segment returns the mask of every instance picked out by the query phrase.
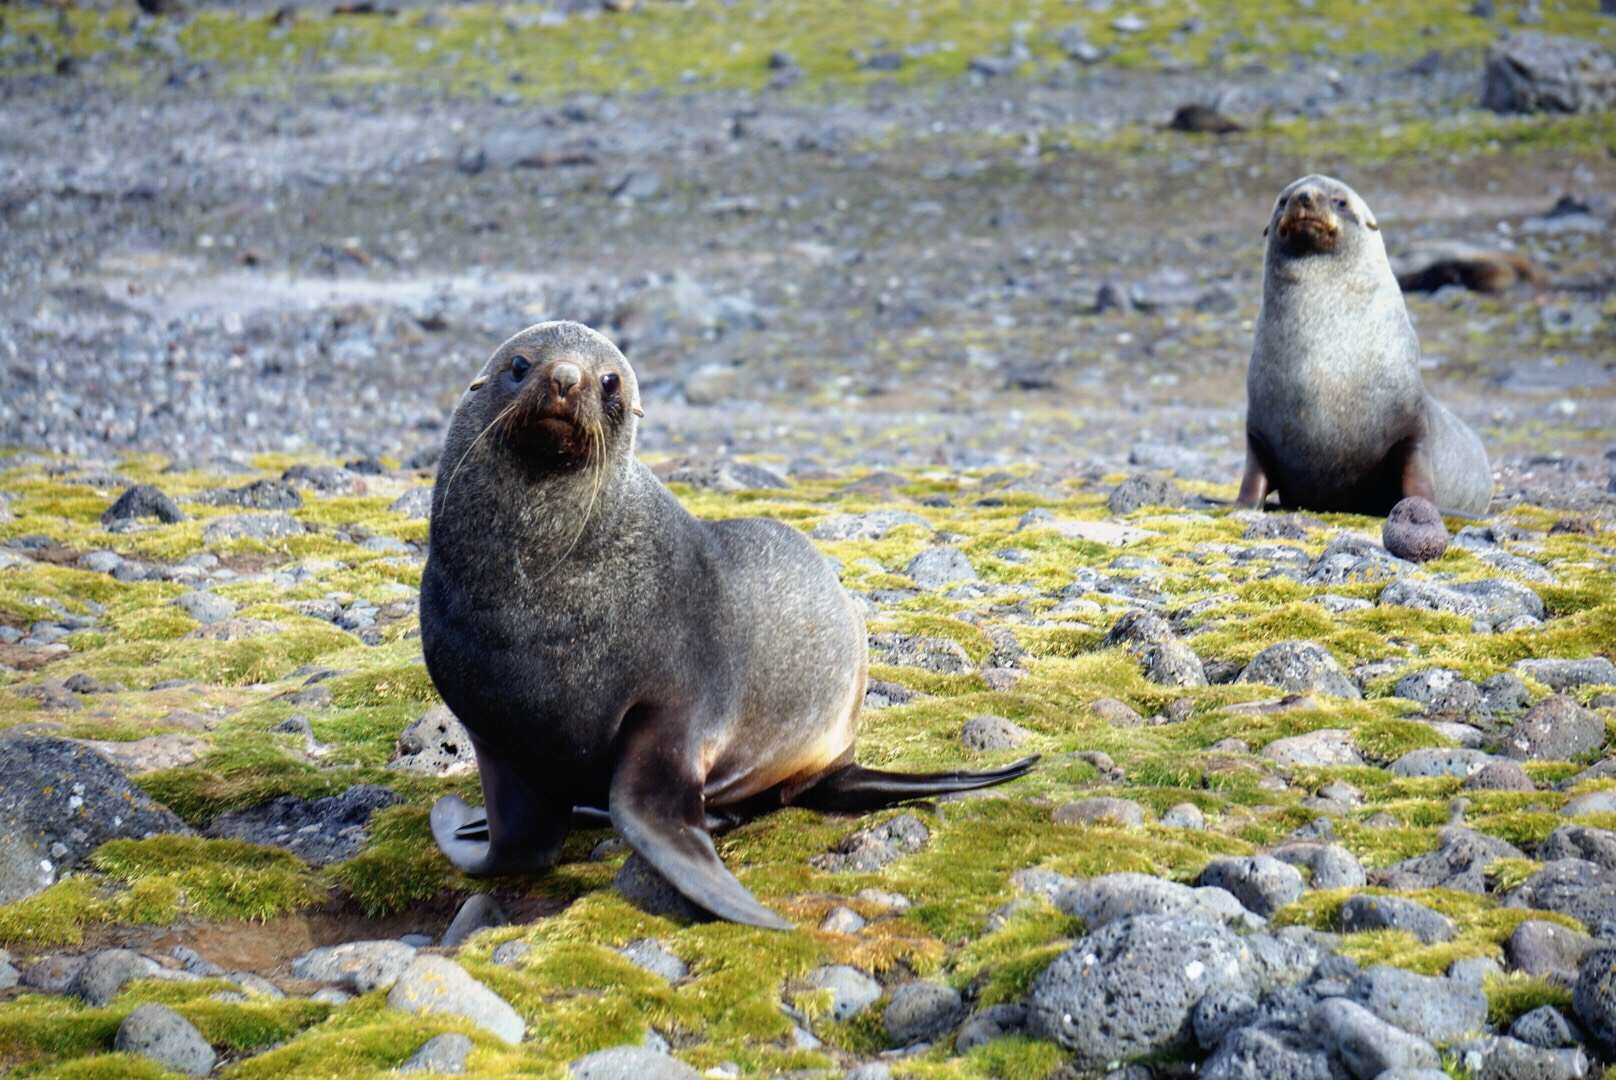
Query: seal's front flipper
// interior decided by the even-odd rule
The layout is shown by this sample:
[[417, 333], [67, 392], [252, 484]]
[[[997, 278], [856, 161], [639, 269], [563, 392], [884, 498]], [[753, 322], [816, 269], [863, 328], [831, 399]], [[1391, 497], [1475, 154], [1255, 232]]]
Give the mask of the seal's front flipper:
[[525, 776], [491, 752], [476, 747], [486, 810], [470, 806], [457, 796], [440, 797], [430, 813], [430, 823], [435, 843], [458, 869], [473, 876], [532, 873], [547, 869], [555, 862], [571, 823], [571, 806], [546, 800]]
[[722, 919], [769, 929], [791, 929], [791, 924], [754, 898], [721, 862], [707, 830], [701, 783], [691, 762], [684, 760], [678, 750], [667, 745], [668, 727], [653, 722], [644, 724], [625, 738], [611, 784], [609, 803], [611, 819], [622, 837], [687, 899]]
[[1024, 776], [1040, 758], [1034, 755], [997, 770], [980, 772], [912, 773], [882, 772], [850, 763], [829, 773], [792, 799], [791, 804], [817, 810], [859, 812], [877, 809], [903, 801], [993, 786]]
[[1256, 439], [1248, 432], [1245, 470], [1239, 492], [1236, 499], [1237, 504], [1246, 508], [1257, 508], [1262, 506], [1266, 499], [1270, 486], [1269, 476], [1262, 459]]
[[[593, 828], [610, 827], [612, 823], [609, 811], [589, 806], [574, 806], [571, 813], [573, 828]], [[486, 815], [477, 814], [455, 829], [453, 835], [456, 840], [489, 840], [489, 832]]]

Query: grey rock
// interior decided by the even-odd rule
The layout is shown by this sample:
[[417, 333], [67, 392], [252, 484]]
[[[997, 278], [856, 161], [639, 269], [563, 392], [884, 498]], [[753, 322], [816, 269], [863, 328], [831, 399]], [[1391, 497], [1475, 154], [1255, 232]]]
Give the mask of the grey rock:
[[955, 1040], [955, 1054], [965, 1054], [976, 1047], [1020, 1031], [1025, 1027], [1027, 1010], [1024, 1005], [1010, 1004], [1000, 1004], [980, 1010], [968, 1018], [961, 1026]]
[[570, 1074], [577, 1080], [700, 1080], [701, 1073], [673, 1057], [639, 1046], [627, 1045], [595, 1052], [572, 1062], [569, 1066]]
[[1137, 646], [1173, 640], [1175, 636], [1167, 620], [1154, 612], [1135, 609], [1126, 612], [1116, 620], [1100, 643], [1100, 648], [1105, 649], [1126, 646]]
[[1559, 924], [1542, 920], [1526, 920], [1517, 925], [1504, 947], [1505, 956], [1510, 968], [1529, 975], [1557, 977], [1568, 984], [1575, 978], [1581, 958], [1595, 945], [1592, 938]]
[[1560, 810], [1563, 815], [1573, 817], [1588, 814], [1616, 814], [1616, 790], [1599, 790], [1584, 793], [1567, 801]]
[[956, 1025], [964, 1011], [959, 993], [948, 986], [930, 982], [914, 981], [903, 985], [894, 990], [883, 1016], [884, 1029], [895, 1045], [905, 1046], [918, 1042], [933, 1041]]
[[1089, 703], [1090, 710], [1112, 727], [1128, 729], [1145, 725], [1145, 718], [1125, 703], [1113, 698], [1099, 698]]
[[1546, 685], [1556, 692], [1562, 692], [1586, 685], [1616, 685], [1616, 665], [1602, 656], [1585, 659], [1528, 659], [1517, 662], [1512, 669], [1519, 675]]
[[1376, 883], [1395, 889], [1448, 888], [1480, 894], [1486, 892], [1486, 870], [1500, 858], [1525, 858], [1524, 853], [1506, 842], [1461, 826], [1448, 826], [1439, 833], [1439, 847], [1434, 851], [1390, 866], [1376, 874]]
[[1185, 499], [1183, 493], [1171, 479], [1156, 476], [1140, 475], [1131, 477], [1117, 486], [1108, 497], [1108, 508], [1113, 515], [1127, 515], [1147, 506], [1179, 507], [1184, 505]]
[[1441, 1059], [1434, 1047], [1427, 1041], [1397, 1028], [1355, 1002], [1340, 996], [1321, 1001], [1313, 1016], [1313, 1027], [1321, 1043], [1344, 1063], [1349, 1073], [1359, 1080], [1371, 1080], [1389, 1069], [1438, 1068]]
[[208, 824], [207, 835], [285, 848], [314, 865], [325, 865], [355, 856], [367, 838], [370, 819], [379, 810], [402, 803], [403, 799], [389, 788], [368, 784], [352, 786], [338, 795], [311, 800], [286, 795], [257, 806], [221, 815]]
[[1336, 889], [1362, 886], [1367, 880], [1365, 870], [1357, 858], [1341, 844], [1329, 843], [1297, 842], [1280, 846], [1269, 853], [1274, 858], [1309, 871], [1309, 887], [1315, 889]]
[[389, 506], [389, 511], [401, 514], [410, 519], [424, 520], [430, 517], [433, 490], [429, 487], [417, 487], [409, 489], [392, 502]]
[[120, 496], [101, 516], [101, 523], [105, 526], [140, 518], [153, 517], [166, 524], [185, 520], [185, 516], [171, 498], [152, 485], [142, 484], [129, 487]]
[[1555, 695], [1538, 703], [1519, 720], [1503, 738], [1503, 751], [1507, 756], [1520, 760], [1568, 760], [1598, 750], [1605, 742], [1605, 726], [1601, 719], [1565, 695]]
[[1497, 759], [1486, 764], [1466, 778], [1461, 787], [1468, 790], [1535, 791], [1535, 785], [1518, 762], [1507, 759]]
[[961, 740], [967, 749], [983, 752], [1011, 749], [1023, 745], [1032, 733], [1005, 718], [993, 715], [981, 715], [968, 720], [962, 729]]
[[858, 933], [866, 924], [866, 920], [854, 910], [844, 905], [840, 905], [830, 910], [820, 924], [820, 929], [826, 932], [844, 934]]
[[1226, 988], [1208, 993], [1195, 1005], [1190, 1018], [1197, 1043], [1204, 1049], [1210, 1050], [1216, 1047], [1230, 1031], [1250, 1025], [1256, 1018], [1259, 1004], [1250, 993], [1238, 988]]
[[1448, 713], [1467, 714], [1478, 710], [1482, 704], [1482, 691], [1477, 685], [1465, 679], [1452, 669], [1431, 668], [1405, 676], [1393, 688], [1394, 696], [1425, 704], [1432, 713]]
[[688, 976], [688, 965], [656, 939], [645, 938], [635, 940], [618, 950], [628, 961], [673, 983]]
[[513, 967], [518, 966], [524, 958], [532, 952], [532, 946], [530, 942], [519, 940], [513, 940], [501, 944], [494, 949], [490, 957], [491, 961], [499, 966]]
[[1522, 680], [1514, 674], [1506, 672], [1493, 676], [1481, 684], [1484, 708], [1494, 715], [1507, 715], [1522, 711], [1531, 703], [1531, 692]]
[[54, 883], [60, 873], [81, 863], [100, 843], [119, 838], [136, 839], [164, 833], [190, 834], [189, 827], [134, 786], [106, 758], [70, 740], [13, 733], [0, 734], [0, 902], [18, 901]]
[[934, 531], [932, 525], [923, 517], [913, 512], [889, 510], [879, 510], [860, 514], [832, 514], [819, 523], [810, 534], [813, 538], [823, 540], [882, 540], [892, 531], [901, 526], [917, 526], [928, 532]]
[[833, 871], [870, 871], [878, 869], [905, 855], [920, 851], [930, 839], [930, 832], [922, 821], [912, 813], [904, 813], [880, 825], [859, 830], [845, 838], [831, 852], [813, 857], [809, 862], [816, 868]]
[[883, 992], [879, 983], [868, 975], [848, 965], [823, 966], [810, 972], [803, 980], [809, 989], [828, 990], [831, 994], [831, 1017], [836, 1023], [846, 1022], [861, 1013], [880, 998]]
[[505, 1000], [466, 973], [459, 965], [443, 957], [419, 954], [403, 972], [387, 995], [390, 1007], [409, 1013], [460, 1017], [507, 1043], [520, 1043], [525, 1030], [525, 1022]]
[[1459, 958], [1451, 963], [1445, 973], [1449, 979], [1484, 988], [1487, 980], [1505, 975], [1502, 966], [1490, 956], [1471, 956]]
[[[1227, 905], [1214, 896], [1222, 889], [1192, 888], [1181, 883], [1134, 872], [1119, 872], [1077, 881], [1052, 875], [1060, 880], [1050, 882], [1047, 888], [1031, 888], [1027, 890], [1050, 896], [1059, 910], [1082, 920], [1090, 932], [1123, 918], [1138, 915], [1179, 915], [1212, 923], [1229, 922]], [[1222, 900], [1239, 904], [1225, 893]]]
[[1305, 889], [1302, 876], [1294, 866], [1269, 856], [1259, 855], [1251, 857], [1227, 856], [1216, 858], [1204, 869], [1198, 879], [1200, 885], [1222, 888], [1232, 894], [1249, 910], [1264, 917], [1269, 917], [1281, 908], [1299, 898]]
[[301, 535], [306, 531], [303, 525], [290, 515], [283, 513], [261, 513], [229, 516], [211, 520], [204, 528], [203, 537], [205, 543], [213, 544], [236, 539], [252, 539], [266, 542]]
[[872, 657], [877, 662], [906, 667], [915, 667], [938, 673], [953, 674], [974, 671], [977, 666], [960, 643], [946, 638], [889, 632], [873, 634], [869, 641]]
[[1189, 646], [1179, 640], [1169, 640], [1142, 646], [1137, 653], [1144, 676], [1152, 682], [1162, 685], [1185, 687], [1197, 687], [1209, 685], [1201, 660]]
[[1324, 648], [1316, 643], [1308, 641], [1287, 641], [1268, 646], [1256, 655], [1236, 680], [1241, 683], [1259, 683], [1275, 686], [1294, 693], [1320, 693], [1352, 699], [1362, 698], [1361, 692]]
[[433, 776], [454, 776], [469, 773], [475, 768], [475, 753], [465, 728], [447, 707], [440, 704], [432, 707], [399, 735], [396, 754], [388, 766]]
[[456, 948], [478, 931], [491, 927], [504, 926], [508, 921], [508, 917], [495, 898], [488, 894], [473, 894], [464, 901], [449, 924], [438, 944], [443, 948]]
[[114, 1040], [114, 1049], [119, 1052], [132, 1054], [152, 1060], [166, 1068], [189, 1076], [206, 1076], [213, 1068], [217, 1059], [212, 1048], [196, 1027], [174, 1010], [159, 1004], [144, 1004], [131, 1011], [119, 1025]]
[[1441, 1044], [1452, 1042], [1485, 1027], [1488, 1001], [1481, 988], [1445, 978], [1425, 976], [1383, 965], [1377, 965], [1360, 974], [1351, 983], [1347, 996], [1383, 1020], [1432, 1043]]
[[1426, 945], [1450, 941], [1457, 935], [1457, 928], [1451, 919], [1428, 907], [1403, 897], [1360, 894], [1348, 898], [1340, 910], [1340, 927], [1343, 932], [1350, 933], [1373, 930], [1399, 930], [1409, 932]]
[[1141, 805], [1131, 800], [1108, 797], [1094, 797], [1066, 803], [1056, 809], [1051, 817], [1054, 823], [1064, 825], [1105, 825], [1125, 827], [1138, 827], [1144, 825], [1144, 811]]
[[635, 851], [626, 860], [613, 879], [613, 885], [629, 903], [647, 914], [667, 917], [677, 921], [693, 923], [711, 921], [712, 915], [690, 900], [670, 883], [657, 869]]
[[91, 955], [77, 971], [68, 989], [70, 994], [93, 1006], [105, 1006], [113, 1000], [129, 981], [156, 976], [159, 970], [158, 965], [144, 956], [126, 949], [106, 949]]
[[1311, 1035], [1281, 1028], [1271, 1029], [1253, 1026], [1235, 1029], [1221, 1043], [1196, 1074], [1200, 1080], [1340, 1080], [1343, 1075]]
[[1557, 912], [1577, 919], [1596, 934], [1616, 931], [1616, 872], [1592, 862], [1578, 859], [1562, 859], [1547, 863], [1505, 898], [1505, 905]]
[[1263, 747], [1260, 756], [1282, 764], [1308, 766], [1363, 765], [1364, 761], [1356, 748], [1351, 732], [1343, 729], [1330, 729], [1326, 728], [1300, 735], [1277, 739]]
[[905, 572], [922, 589], [936, 589], [956, 582], [977, 580], [977, 574], [963, 551], [950, 546], [938, 546], [923, 551], [907, 565]]
[[1428, 748], [1408, 752], [1393, 762], [1390, 768], [1394, 775], [1402, 777], [1436, 777], [1447, 776], [1467, 778], [1494, 760], [1493, 756], [1481, 750], [1458, 748]]
[[1206, 823], [1204, 814], [1195, 803], [1183, 802], [1168, 808], [1159, 818], [1159, 824], [1165, 827], [1201, 831], [1205, 829]]
[[1556, 829], [1543, 840], [1535, 854], [1541, 860], [1579, 859], [1588, 861], [1608, 870], [1616, 870], [1616, 832], [1588, 826], [1566, 825]]
[[1605, 946], [1588, 951], [1582, 959], [1577, 980], [1573, 989], [1573, 1007], [1578, 1018], [1590, 1034], [1608, 1046], [1616, 1046], [1616, 946]]
[[1590, 1063], [1585, 1052], [1580, 1048], [1560, 1050], [1539, 1048], [1510, 1037], [1487, 1037], [1465, 1043], [1455, 1048], [1458, 1062], [1472, 1080], [1579, 1080], [1590, 1075]]
[[1034, 1036], [1054, 1040], [1071, 1053], [1078, 1069], [1094, 1069], [1112, 1061], [1187, 1050], [1193, 1042], [1192, 1011], [1202, 997], [1216, 990], [1251, 989], [1250, 956], [1242, 941], [1222, 926], [1176, 915], [1138, 915], [1117, 920], [1087, 935], [1064, 952], [1034, 981], [1028, 1001], [1028, 1028]]
[[1487, 51], [1481, 104], [1498, 113], [1598, 113], [1616, 107], [1616, 55], [1599, 43], [1584, 39], [1533, 32], [1516, 32], [1495, 42]]
[[68, 993], [75, 980], [88, 961], [88, 957], [53, 954], [44, 957], [33, 964], [22, 974], [20, 984], [26, 988], [47, 994], [59, 995]]
[[1580, 1032], [1568, 1017], [1553, 1005], [1542, 1005], [1516, 1018], [1509, 1030], [1510, 1036], [1529, 1045], [1545, 1049], [1577, 1047], [1583, 1040]]
[[461, 1033], [446, 1033], [432, 1038], [423, 1043], [412, 1056], [399, 1066], [399, 1072], [423, 1072], [439, 1074], [459, 1074], [464, 1072], [466, 1061], [474, 1046], [470, 1038]]
[[292, 974], [298, 978], [337, 985], [358, 994], [391, 988], [417, 955], [416, 948], [396, 940], [374, 940], [342, 943], [334, 946], [319, 947], [303, 954], [292, 962]]
[[785, 489], [790, 486], [783, 477], [764, 467], [734, 460], [726, 457], [712, 460], [689, 461], [675, 465], [662, 477], [666, 482], [687, 484], [697, 488], [727, 492], [761, 489]]

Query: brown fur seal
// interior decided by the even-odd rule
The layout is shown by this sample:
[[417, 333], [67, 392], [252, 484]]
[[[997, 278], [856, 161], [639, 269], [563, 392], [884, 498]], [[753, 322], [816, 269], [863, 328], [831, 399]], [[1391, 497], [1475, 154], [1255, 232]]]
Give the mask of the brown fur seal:
[[719, 917], [774, 929], [790, 925], [754, 898], [719, 861], [709, 831], [787, 804], [859, 812], [907, 799], [998, 784], [1026, 773], [1034, 758], [985, 773], [895, 774], [866, 769], [853, 762], [853, 741], [866, 681], [867, 645], [863, 620], [828, 563], [799, 531], [759, 518], [705, 523], [691, 516], [634, 455], [639, 397], [634, 371], [610, 340], [577, 323], [556, 322], [530, 327], [500, 346], [460, 401], [450, 424], [434, 494], [429, 554], [421, 589], [422, 646], [433, 683], [471, 735], [481, 774], [486, 816], [452, 795], [439, 800], [431, 814], [434, 839], [454, 864], [472, 875], [534, 872], [554, 863], [575, 812], [608, 818], [626, 841], [689, 899]]
[[[1493, 490], [1490, 467], [1479, 436], [1426, 392], [1418, 369], [1419, 347], [1373, 214], [1358, 194], [1339, 180], [1311, 174], [1292, 183], [1277, 198], [1267, 230], [1263, 297], [1248, 374], [1247, 462], [1238, 502], [1259, 507], [1272, 490], [1286, 507], [1384, 516], [1406, 497], [1419, 497], [1452, 514], [1485, 513]], [[1446, 528], [1423, 513], [1406, 516], [1388, 536], [1409, 541], [1397, 554], [1429, 556], [1445, 548]]]

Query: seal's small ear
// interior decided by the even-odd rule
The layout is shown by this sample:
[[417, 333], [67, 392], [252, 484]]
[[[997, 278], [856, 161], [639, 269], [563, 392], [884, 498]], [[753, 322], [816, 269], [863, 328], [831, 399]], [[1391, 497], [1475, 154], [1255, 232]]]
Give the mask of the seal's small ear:
[[468, 392], [479, 390], [488, 382], [488, 376], [479, 376], [470, 383], [467, 388]]
[[1262, 231], [1262, 236], [1266, 238], [1269, 234], [1269, 226], [1265, 225], [1264, 229]]
[[631, 408], [632, 413], [637, 417], [644, 417], [644, 412], [642, 408], [637, 405]]
[[1371, 212], [1366, 214], [1364, 223], [1371, 231], [1379, 231], [1379, 226], [1377, 221]]

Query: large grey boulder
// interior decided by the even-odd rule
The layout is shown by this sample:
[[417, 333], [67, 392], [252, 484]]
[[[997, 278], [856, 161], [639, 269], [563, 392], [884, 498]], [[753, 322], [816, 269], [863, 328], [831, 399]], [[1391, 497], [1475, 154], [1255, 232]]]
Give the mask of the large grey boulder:
[[1377, 965], [1358, 975], [1350, 985], [1347, 996], [1383, 1020], [1432, 1043], [1449, 1043], [1483, 1029], [1487, 1018], [1487, 999], [1479, 986], [1445, 978], [1426, 976], [1384, 965]]
[[897, 1047], [934, 1040], [954, 1027], [964, 1014], [960, 993], [951, 988], [934, 982], [916, 981], [902, 985], [895, 990], [883, 1015], [883, 1022], [889, 1037]]
[[1616, 105], [1616, 58], [1608, 48], [1590, 40], [1524, 31], [1503, 38], [1488, 49], [1482, 96], [1482, 106], [1499, 113], [1586, 113], [1606, 111]]
[[446, 1033], [432, 1038], [423, 1043], [412, 1056], [399, 1066], [399, 1072], [424, 1072], [436, 1074], [459, 1074], [464, 1072], [466, 1060], [474, 1046], [470, 1038], [461, 1033]]
[[1250, 954], [1241, 940], [1223, 926], [1178, 915], [1139, 915], [1116, 920], [1080, 940], [1060, 956], [1035, 980], [1028, 1000], [1028, 1028], [1035, 1036], [1053, 1040], [1072, 1053], [1078, 1069], [1097, 1069], [1110, 1062], [1189, 1049], [1194, 1040], [1191, 1012], [1202, 997], [1215, 990], [1250, 990], [1254, 983]]
[[343, 943], [335, 946], [318, 947], [303, 954], [292, 962], [292, 974], [298, 978], [337, 985], [359, 994], [392, 987], [416, 957], [417, 949], [399, 940], [374, 940]]
[[435, 776], [454, 776], [469, 773], [475, 768], [475, 755], [469, 736], [464, 727], [447, 706], [440, 704], [432, 707], [400, 734], [395, 755], [388, 767]]
[[1519, 760], [1567, 760], [1591, 753], [1603, 746], [1606, 738], [1605, 725], [1599, 717], [1565, 695], [1555, 695], [1541, 701], [1520, 718], [1504, 737], [1503, 751], [1507, 756]]
[[192, 832], [180, 819], [131, 784], [109, 760], [71, 740], [8, 733], [0, 736], [0, 904], [28, 897], [54, 883], [61, 872], [79, 865], [95, 848], [110, 840]]
[[569, 1065], [570, 1074], [577, 1080], [698, 1080], [702, 1076], [695, 1069], [670, 1056], [641, 1046], [625, 1045], [596, 1052], [576, 1060]]
[[1435, 1068], [1440, 1065], [1439, 1055], [1431, 1044], [1388, 1023], [1359, 1004], [1345, 998], [1336, 997], [1324, 1000], [1313, 1014], [1313, 1027], [1321, 1043], [1343, 1062], [1353, 1077], [1370, 1079], [1394, 1069]]
[[190, 1076], [204, 1076], [211, 1072], [216, 1062], [216, 1053], [195, 1026], [174, 1010], [159, 1004], [144, 1004], [129, 1013], [119, 1025], [114, 1040], [114, 1050], [147, 1058], [171, 1070]]
[[1241, 683], [1260, 683], [1277, 687], [1293, 693], [1319, 693], [1351, 699], [1361, 698], [1361, 692], [1324, 647], [1314, 642], [1295, 640], [1269, 645], [1254, 657], [1237, 679]]
[[831, 991], [831, 1018], [838, 1023], [852, 1019], [880, 998], [882, 994], [882, 987], [875, 979], [853, 967], [845, 965], [822, 966], [809, 972], [804, 981], [809, 989]]
[[1226, 856], [1215, 859], [1207, 866], [1198, 879], [1198, 884], [1223, 889], [1236, 897], [1248, 910], [1266, 918], [1301, 896], [1305, 885], [1300, 872], [1290, 864], [1266, 855], [1248, 857]]
[[471, 976], [456, 963], [440, 956], [421, 955], [416, 957], [400, 976], [387, 996], [389, 1005], [402, 1011], [419, 1014], [456, 1016], [468, 1021], [511, 1045], [520, 1042], [525, 1031], [525, 1022], [505, 1000]]
[[1579, 1019], [1593, 1035], [1606, 1045], [1616, 1048], [1616, 947], [1606, 946], [1589, 951], [1582, 958], [1573, 992], [1573, 1006]]
[[1457, 934], [1457, 927], [1451, 919], [1428, 907], [1403, 897], [1360, 894], [1348, 898], [1340, 910], [1340, 926], [1343, 931], [1349, 933], [1371, 930], [1399, 930], [1409, 932], [1426, 945], [1451, 941]]

